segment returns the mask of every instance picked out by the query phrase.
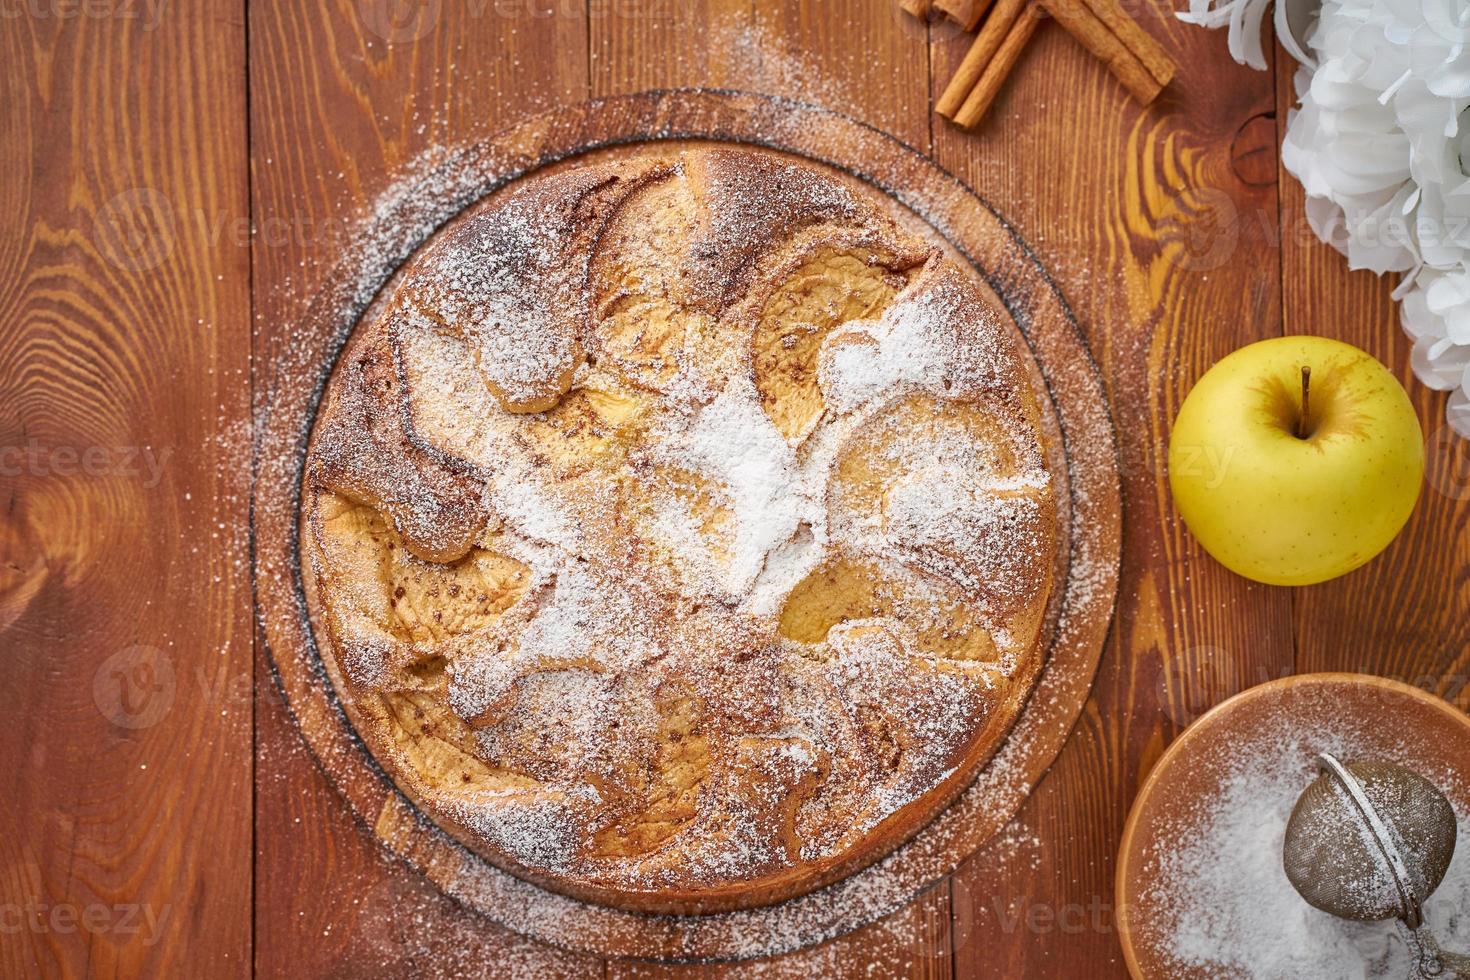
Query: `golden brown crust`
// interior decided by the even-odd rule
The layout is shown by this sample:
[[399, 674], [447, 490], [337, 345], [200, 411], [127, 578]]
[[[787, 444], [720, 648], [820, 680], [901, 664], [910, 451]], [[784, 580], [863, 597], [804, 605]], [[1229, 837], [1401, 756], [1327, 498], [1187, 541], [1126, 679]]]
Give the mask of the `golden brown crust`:
[[1054, 486], [1039, 446], [1036, 404], [1005, 316], [938, 251], [908, 237], [847, 185], [772, 153], [708, 150], [534, 177], [476, 206], [422, 249], [354, 336], [330, 385], [313, 437], [303, 501], [305, 558], [329, 669], [366, 744], [424, 811], [487, 859], [530, 880], [584, 899], [652, 911], [705, 911], [775, 902], [847, 875], [903, 841], [966, 785], [1003, 737], [1037, 673], [1058, 539]]
[[[450, 561], [463, 556], [484, 528], [486, 518], [478, 487], [467, 466], [414, 444], [406, 431], [402, 410], [401, 379], [395, 365], [391, 345], [369, 339], [352, 347], [338, 371], [339, 382], [328, 392], [319, 418], [312, 464], [312, 480], [355, 498], [369, 501], [389, 517], [411, 551], [428, 561]], [[386, 322], [370, 333], [388, 334], [395, 328]]]

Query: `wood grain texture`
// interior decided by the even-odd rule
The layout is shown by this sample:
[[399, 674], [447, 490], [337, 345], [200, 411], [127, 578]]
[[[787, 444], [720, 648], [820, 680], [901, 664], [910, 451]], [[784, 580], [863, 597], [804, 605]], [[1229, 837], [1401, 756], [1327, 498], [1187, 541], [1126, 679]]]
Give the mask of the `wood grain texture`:
[[[1386, 676], [1423, 688], [1470, 710], [1470, 582], [1464, 571], [1470, 564], [1470, 445], [1447, 429], [1444, 419], [1445, 396], [1416, 383], [1409, 365], [1410, 342], [1400, 328], [1397, 309], [1390, 296], [1394, 281], [1349, 269], [1343, 255], [1314, 238], [1305, 218], [1303, 188], [1283, 169], [1280, 235], [1285, 332], [1319, 334], [1354, 344], [1386, 363], [1410, 393], [1426, 438], [1426, 479], [1420, 500], [1405, 529], [1379, 558], [1341, 578], [1293, 593], [1298, 671], [1354, 671]], [[1280, 120], [1295, 97], [1285, 72], [1276, 85]], [[1278, 50], [1278, 63], [1290, 63], [1284, 51]]]
[[0, 818], [0, 974], [7, 976], [247, 975], [250, 961], [251, 640], [246, 522], [248, 518], [248, 240], [232, 234], [248, 214], [243, 75], [245, 48], [238, 3], [201, 3], [160, 10], [38, 5], [7, 8], [0, 20], [0, 427], [0, 694], [9, 709], [0, 752], [7, 778]]
[[[1164, 468], [1169, 424], [1189, 387], [1212, 362], [1236, 347], [1280, 332], [1279, 252], [1271, 245], [1277, 211], [1274, 175], [1261, 177], [1241, 163], [1274, 128], [1258, 124], [1274, 110], [1272, 79], [1232, 64], [1219, 37], [1178, 25], [1159, 4], [1144, 6], [1139, 19], [1189, 71], [1146, 110], [1137, 106], [1103, 67], [1061, 30], [1041, 30], [983, 125], [971, 136], [944, 125], [935, 130], [935, 157], [1000, 207], [1041, 256], [1084, 324], [1108, 385], [1120, 443], [1125, 493], [1124, 569], [1113, 632], [1089, 706], [1066, 748], [1019, 818], [1047, 846], [1039, 862], [1000, 862], [979, 854], [955, 879], [955, 888], [982, 897], [956, 960], [960, 975], [1120, 976], [1111, 894], [1115, 849], [1132, 795], [1163, 747], [1196, 714], [1225, 695], [1291, 669], [1293, 657], [1290, 593], [1249, 584], [1212, 562], [1190, 538], [1170, 505]], [[935, 48], [935, 77], [944, 77], [962, 47], [950, 41]]]
[[697, 86], [732, 88], [782, 96], [835, 109], [884, 130], [923, 150], [928, 141], [927, 25], [904, 13], [896, 3], [856, 0], [835, 4], [751, 3], [747, 0], [692, 0], [675, 4], [658, 0], [640, 0], [601, 13], [595, 5], [590, 22], [593, 96], [605, 96], [662, 88]]
[[[887, 921], [760, 969], [777, 975], [1102, 977], [1123, 975], [1110, 908], [1113, 862], [1127, 807], [1153, 763], [1185, 723], [1234, 692], [1295, 670], [1360, 669], [1397, 677], [1470, 707], [1470, 450], [1442, 427], [1443, 400], [1412, 381], [1388, 283], [1357, 272], [1306, 232], [1300, 191], [1276, 162], [1290, 91], [1288, 72], [1254, 73], [1229, 63], [1223, 37], [1174, 23], [1163, 0], [1128, 7], [1185, 71], [1145, 110], [1063, 31], [1042, 26], [979, 131], [964, 135], [927, 111], [970, 43], [950, 22], [920, 23], [889, 0], [797, 4], [744, 0], [662, 0], [390, 3], [385, 0], [256, 1], [242, 2], [90, 7], [63, 18], [60, 4], [6, 8], [0, 29], [0, 647], [7, 656], [0, 689], [13, 721], [0, 736], [0, 760], [14, 775], [0, 825], [0, 975], [341, 975], [738, 975], [737, 967], [662, 968], [568, 956], [526, 943], [451, 902], [381, 850], [315, 768], [258, 657], [252, 700], [246, 517], [252, 348], [255, 380], [293, 361], [292, 328], [335, 258], [341, 230], [429, 151], [479, 138], [540, 107], [658, 86], [731, 85], [832, 106], [931, 153], [1005, 213], [1039, 253], [1090, 332], [1121, 436], [1127, 504], [1124, 585], [1103, 670], [1070, 743], [1014, 823], [951, 880]], [[1382, 357], [1406, 383], [1426, 429], [1429, 467], [1424, 495], [1404, 534], [1381, 559], [1338, 581], [1294, 592], [1252, 585], [1220, 569], [1189, 537], [1169, 502], [1163, 464], [1170, 423], [1189, 385], [1233, 347], [1282, 332], [1335, 335]]]
[[[250, 4], [251, 163], [257, 228], [275, 230], [255, 238], [255, 375], [269, 380], [294, 371], [301, 352], [293, 345], [293, 323], [305, 313], [345, 244], [345, 234], [397, 180], [441, 161], [444, 150], [506, 127], [516, 113], [587, 97], [587, 31], [583, 4], [329, 2], [304, 4], [281, 0]], [[600, 961], [571, 957], [526, 942], [445, 898], [402, 863], [385, 861], [378, 843], [328, 787], [278, 706], [263, 714], [258, 748], [262, 783], [256, 806], [256, 972], [263, 976], [455, 975], [586, 976], [601, 973]], [[269, 698], [279, 698], [263, 660], [256, 677]]]

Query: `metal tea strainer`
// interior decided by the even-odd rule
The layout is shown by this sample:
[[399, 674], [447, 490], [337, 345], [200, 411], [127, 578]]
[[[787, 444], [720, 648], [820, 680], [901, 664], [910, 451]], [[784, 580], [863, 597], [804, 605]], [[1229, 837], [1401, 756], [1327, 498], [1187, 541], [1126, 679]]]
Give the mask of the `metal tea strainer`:
[[1345, 765], [1326, 753], [1318, 756], [1320, 775], [1301, 795], [1288, 821], [1283, 852], [1284, 872], [1307, 903], [1329, 914], [1358, 922], [1398, 919], [1410, 949], [1417, 955], [1417, 977], [1470, 979], [1470, 957], [1442, 951], [1424, 925], [1423, 905], [1441, 883], [1449, 867], [1456, 846], [1457, 826], [1453, 808], [1434, 784], [1407, 768], [1386, 762], [1366, 761]]

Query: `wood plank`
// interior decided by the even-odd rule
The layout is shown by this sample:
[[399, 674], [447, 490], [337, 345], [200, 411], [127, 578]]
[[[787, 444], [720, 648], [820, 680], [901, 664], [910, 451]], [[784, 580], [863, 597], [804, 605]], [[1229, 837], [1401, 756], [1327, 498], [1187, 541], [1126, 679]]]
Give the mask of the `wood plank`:
[[[1305, 192], [1283, 167], [1281, 220], [1282, 284], [1286, 332], [1328, 336], [1358, 346], [1386, 363], [1410, 394], [1426, 437], [1426, 481], [1420, 500], [1404, 531], [1377, 559], [1341, 578], [1295, 592], [1295, 615], [1300, 671], [1339, 670], [1378, 674], [1411, 683], [1470, 708], [1470, 581], [1463, 573], [1470, 560], [1470, 443], [1454, 434], [1444, 420], [1445, 394], [1431, 391], [1415, 379], [1408, 361], [1412, 345], [1402, 330], [1398, 310], [1390, 295], [1396, 280], [1349, 269], [1345, 257], [1313, 236], [1305, 215]], [[1283, 73], [1277, 84], [1278, 118], [1283, 120], [1296, 99], [1289, 75]], [[1289, 63], [1285, 50], [1278, 50], [1278, 63]]]
[[[1174, 23], [1166, 3], [1139, 7], [1142, 23], [1188, 71], [1149, 109], [1139, 109], [1103, 68], [1055, 25], [1043, 25], [981, 129], [971, 135], [937, 123], [934, 156], [997, 206], [1035, 248], [1078, 314], [1108, 383], [1119, 438], [1126, 504], [1123, 576], [1114, 630], [1088, 707], [1066, 750], [1033, 795], [1019, 819], [1046, 843], [1039, 862], [1001, 865], [979, 856], [955, 876], [956, 914], [965, 917], [961, 895], [1024, 901], [1044, 928], [993, 913], [956, 924], [973, 937], [957, 949], [958, 975], [1122, 975], [1109, 897], [1117, 842], [1135, 789], [1166, 744], [1195, 714], [1235, 691], [1291, 670], [1293, 659], [1289, 593], [1248, 584], [1213, 562], [1190, 537], [1171, 506], [1164, 467], [1169, 427], [1185, 392], [1212, 362], [1240, 345], [1281, 331], [1274, 167], [1261, 165], [1274, 151], [1272, 79], [1230, 63], [1221, 37]], [[966, 42], [955, 38], [934, 45], [935, 82], [946, 79], [963, 55]], [[1094, 929], [1086, 909], [1103, 903], [1108, 923]]]
[[927, 30], [893, 3], [856, 0], [819, 4], [751, 3], [746, 0], [698, 0], [673, 4], [650, 0], [591, 7], [592, 94], [600, 96], [682, 86], [724, 87], [779, 95], [841, 111], [876, 126], [923, 150], [928, 146]]
[[[352, 228], [396, 179], [419, 174], [454, 148], [488, 136], [538, 108], [586, 97], [588, 49], [583, 4], [532, 5], [483, 3], [403, 5], [373, 0], [306, 5], [279, 1], [251, 4], [251, 157], [258, 235], [254, 244], [256, 377], [268, 379], [293, 364], [292, 323], [302, 316]], [[257, 666], [263, 693], [257, 808], [257, 971], [263, 975], [353, 975], [380, 970], [396, 975], [452, 975], [453, 971], [579, 976], [601, 972], [601, 960], [565, 956], [528, 942], [449, 900], [402, 863], [380, 860], [381, 848], [325, 783], [306, 752], [279, 749], [300, 741], [283, 716], [264, 661]]]
[[740, 87], [749, 81], [744, 75], [756, 60], [754, 18], [750, 0], [695, 0], [670, 4], [642, 1], [594, 11], [589, 21], [590, 89], [594, 97], [660, 88], [695, 87]]
[[248, 973], [251, 947], [251, 643], [247, 546], [249, 425], [248, 244], [241, 230], [248, 216], [242, 4], [224, 1], [183, 5], [17, 5], [0, 16], [0, 474], [0, 691], [11, 721], [0, 734], [0, 763], [10, 775], [0, 816], [0, 975], [236, 976]]
[[[953, 906], [957, 976], [1122, 976], [1121, 954], [1115, 938], [1116, 914], [1112, 896], [1111, 861], [1098, 859], [1106, 843], [1095, 839], [1097, 824], [1112, 825], [1116, 805], [1096, 773], [1120, 768], [1097, 750], [1097, 737], [1085, 740], [1075, 736], [1013, 823], [972, 857], [955, 875]], [[1099, 723], [1095, 705], [1078, 725], [1083, 731], [1095, 728]]]

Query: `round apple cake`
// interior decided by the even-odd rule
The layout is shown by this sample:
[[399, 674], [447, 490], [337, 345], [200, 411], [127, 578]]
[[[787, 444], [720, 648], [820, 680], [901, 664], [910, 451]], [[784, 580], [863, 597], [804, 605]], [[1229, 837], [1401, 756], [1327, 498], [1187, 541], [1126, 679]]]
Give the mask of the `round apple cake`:
[[1058, 481], [1049, 470], [1028, 359], [1015, 326], [993, 297], [939, 249], [902, 229], [863, 187], [770, 151], [701, 148], [536, 173], [477, 203], [432, 237], [394, 277], [353, 332], [326, 388], [310, 442], [302, 491], [302, 573], [322, 658], [351, 720], [375, 758], [425, 814], [491, 863], [573, 897], [644, 911], [694, 913], [774, 903], [846, 876], [906, 840], [971, 781], [1005, 736], [1039, 671], [1059, 545]]

